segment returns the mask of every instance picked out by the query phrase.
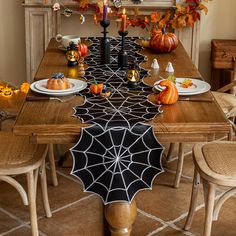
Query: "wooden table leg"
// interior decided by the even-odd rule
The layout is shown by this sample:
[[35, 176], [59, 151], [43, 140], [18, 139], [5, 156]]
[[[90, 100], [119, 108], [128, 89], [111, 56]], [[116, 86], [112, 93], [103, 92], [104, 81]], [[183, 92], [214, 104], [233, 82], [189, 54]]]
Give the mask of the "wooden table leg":
[[110, 226], [111, 236], [129, 236], [131, 232], [132, 228], [132, 224], [133, 224], [136, 218], [137, 213], [137, 209], [135, 200], [133, 200], [130, 205], [128, 202], [122, 202], [112, 203], [105, 206], [105, 217], [107, 221]]

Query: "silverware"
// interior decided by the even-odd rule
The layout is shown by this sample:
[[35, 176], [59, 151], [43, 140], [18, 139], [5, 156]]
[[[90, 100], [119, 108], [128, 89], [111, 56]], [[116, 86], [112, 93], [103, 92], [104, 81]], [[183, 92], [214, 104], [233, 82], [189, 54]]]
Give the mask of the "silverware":
[[66, 102], [74, 98], [75, 97], [77, 96], [75, 95], [74, 95], [67, 97], [69, 96], [58, 97], [54, 97], [38, 96], [30, 96], [30, 95], [26, 97], [26, 100], [29, 101], [45, 101], [56, 100], [60, 102]]
[[182, 101], [187, 101], [202, 102], [213, 102], [214, 100], [213, 96], [212, 98], [204, 98], [190, 97], [184, 98], [186, 97], [179, 97], [179, 99], [177, 100]]

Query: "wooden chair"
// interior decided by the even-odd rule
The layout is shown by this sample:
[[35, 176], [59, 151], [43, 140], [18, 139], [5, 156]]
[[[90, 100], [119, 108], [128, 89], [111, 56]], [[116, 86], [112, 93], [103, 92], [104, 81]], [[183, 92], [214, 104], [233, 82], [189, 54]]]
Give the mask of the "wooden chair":
[[[29, 205], [30, 211], [30, 219], [32, 231], [32, 235], [34, 236], [38, 235], [37, 215], [36, 208], [36, 193], [37, 185], [38, 173], [40, 174], [42, 195], [45, 212], [47, 217], [51, 217], [51, 212], [48, 200], [47, 187], [46, 175], [45, 166], [45, 157], [47, 153], [48, 149], [48, 145], [38, 145], [30, 143], [29, 137], [14, 136], [11, 132], [5, 132], [1, 131], [0, 134], [0, 180], [4, 181], [8, 183], [14, 187], [19, 193], [22, 198], [24, 205]], [[27, 195], [21, 184], [12, 177], [11, 175], [26, 174], [27, 178], [27, 183], [28, 193]]]
[[[215, 99], [226, 116], [229, 120], [232, 126], [232, 130], [230, 140], [232, 137], [233, 131], [236, 135], [236, 126], [234, 122], [235, 122], [236, 112], [236, 96], [234, 96], [234, 94], [225, 93], [235, 88], [236, 88], [236, 79], [229, 84], [212, 93]], [[184, 158], [185, 154], [184, 153], [184, 143], [180, 143], [179, 145], [178, 158], [176, 172], [174, 183], [174, 187], [178, 189], [179, 185], [182, 173]], [[173, 151], [175, 143], [171, 143], [170, 146], [169, 151], [166, 158], [167, 162], [171, 160], [172, 151]]]
[[[50, 174], [51, 173], [52, 182], [53, 186], [58, 186], [58, 181], [56, 171], [55, 160], [54, 153], [53, 144], [49, 144], [48, 151], [47, 156], [48, 154], [49, 165], [51, 170]], [[1, 131], [1, 126], [3, 121], [10, 119], [15, 119], [17, 115], [17, 112], [8, 112], [2, 109], [2, 111], [0, 108], [0, 129]]]
[[[209, 142], [211, 143], [199, 144], [195, 145], [193, 149], [193, 158], [195, 166], [194, 176], [190, 208], [184, 228], [185, 230], [189, 230], [193, 219], [193, 217], [197, 203], [197, 195], [200, 183], [201, 179], [203, 183], [204, 194], [205, 200], [205, 211], [204, 236], [208, 236], [211, 235], [212, 220], [216, 221], [221, 207], [226, 200], [230, 197], [236, 193], [236, 142], [224, 141]], [[216, 188], [218, 185], [222, 186], [233, 187], [224, 193], [219, 199], [214, 206]]]

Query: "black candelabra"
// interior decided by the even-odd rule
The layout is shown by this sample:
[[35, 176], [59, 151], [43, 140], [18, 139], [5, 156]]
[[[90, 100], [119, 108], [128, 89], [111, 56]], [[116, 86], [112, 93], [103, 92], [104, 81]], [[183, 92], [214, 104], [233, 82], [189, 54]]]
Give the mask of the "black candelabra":
[[104, 29], [104, 31], [102, 32], [104, 36], [103, 37], [101, 40], [101, 64], [110, 64], [110, 40], [107, 36], [108, 30], [107, 32], [107, 28], [110, 24], [110, 21], [108, 20], [103, 20], [99, 22]]
[[121, 45], [121, 49], [118, 54], [118, 67], [122, 69], [125, 68], [127, 68], [128, 64], [128, 56], [126, 51], [125, 50], [125, 36], [127, 36], [128, 32], [129, 31], [119, 31], [119, 35], [122, 37], [121, 41], [122, 39]]

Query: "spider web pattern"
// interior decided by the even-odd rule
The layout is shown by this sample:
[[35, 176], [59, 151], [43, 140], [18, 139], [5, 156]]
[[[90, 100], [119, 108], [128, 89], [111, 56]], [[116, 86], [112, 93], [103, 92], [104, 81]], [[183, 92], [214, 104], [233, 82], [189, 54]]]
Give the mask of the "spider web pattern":
[[135, 124], [139, 122], [149, 120], [156, 116], [157, 113], [160, 113], [159, 106], [152, 105], [151, 103], [147, 101], [146, 97], [141, 95], [137, 96], [129, 96], [124, 99], [123, 97], [117, 98], [111, 98], [109, 99], [101, 97], [96, 97], [85, 100], [84, 104], [79, 106], [75, 108], [74, 116], [80, 117], [84, 123], [93, 123], [101, 126], [104, 130], [108, 129], [112, 127], [127, 127], [130, 129]]
[[[83, 183], [85, 191], [96, 193], [100, 196], [105, 204], [118, 201], [126, 201], [131, 202], [136, 193], [142, 189], [150, 189], [152, 184], [153, 178], [159, 173], [163, 172], [161, 164], [161, 159], [163, 148], [157, 141], [153, 132], [153, 128], [149, 125], [140, 123], [152, 119], [160, 113], [159, 106], [149, 103], [146, 96], [151, 93], [152, 89], [141, 82], [137, 89], [128, 89], [126, 79], [126, 71], [118, 68], [117, 58], [121, 40], [116, 38], [111, 38], [111, 64], [105, 65], [100, 65], [100, 42], [99, 38], [88, 38], [91, 42], [90, 51], [90, 55], [84, 59], [84, 63], [90, 66], [85, 73], [85, 78], [88, 83], [92, 83], [95, 78], [97, 82], [103, 83], [111, 90], [111, 95], [108, 99], [90, 93], [89, 88], [80, 93], [85, 97], [83, 104], [76, 106], [74, 115], [82, 120], [83, 123], [95, 124], [90, 127], [82, 129], [79, 142], [71, 149], [73, 160], [73, 168], [71, 174], [80, 178]], [[145, 60], [145, 57], [137, 53], [142, 48], [134, 42], [138, 38], [128, 38], [126, 41], [126, 50], [128, 54], [128, 61], [133, 63], [136, 60], [138, 64]], [[141, 80], [148, 75], [148, 71], [140, 68]]]
[[[83, 122], [90, 123], [95, 123], [102, 126], [105, 129], [115, 126], [122, 127], [132, 127], [132, 125], [138, 122], [152, 119], [155, 115], [160, 113], [159, 107], [148, 102], [146, 96], [152, 92], [152, 88], [142, 83], [141, 82], [138, 89], [132, 90], [127, 88], [126, 75], [126, 71], [119, 68], [118, 67], [116, 58], [120, 49], [120, 39], [114, 38], [111, 39], [111, 58], [113, 58], [111, 64], [100, 65], [100, 38], [89, 38], [91, 44], [90, 49], [90, 54], [83, 62], [89, 64], [89, 67], [86, 71], [85, 77], [88, 83], [92, 83], [95, 78], [99, 83], [103, 83], [110, 89], [111, 93], [110, 98], [101, 98], [96, 95], [92, 95], [88, 89], [81, 93], [85, 98], [84, 104], [76, 107], [74, 115], [81, 118]], [[139, 38], [135, 37], [126, 39], [126, 49], [128, 53], [130, 61], [137, 61], [139, 64], [147, 58], [137, 53], [142, 47], [134, 42]], [[140, 69], [141, 78], [148, 75], [148, 70]]]
[[[85, 78], [89, 85], [94, 82], [95, 78], [97, 82], [106, 84], [106, 85], [111, 91], [111, 97], [119, 96], [125, 97], [136, 94], [137, 95], [147, 95], [152, 92], [152, 88], [148, 86], [141, 82], [136, 90], [132, 90], [127, 88], [127, 71], [120, 68], [118, 68], [117, 56], [121, 46], [121, 42], [120, 38], [110, 38], [111, 49], [110, 58], [111, 64], [100, 65], [100, 38], [91, 37], [87, 39], [91, 42], [90, 51], [90, 55], [84, 59], [84, 63], [90, 67], [85, 71]], [[142, 62], [147, 60], [147, 57], [143, 56], [137, 52], [143, 48], [136, 43], [137, 37], [133, 37], [131, 38], [126, 38], [125, 45], [128, 56], [128, 65], [133, 64], [135, 60], [139, 64]], [[139, 67], [140, 79], [141, 81], [149, 75], [149, 71]], [[80, 94], [88, 98], [96, 95], [91, 95], [89, 89], [82, 91]]]
[[122, 201], [131, 202], [137, 192], [144, 189], [151, 189], [153, 179], [158, 174], [163, 172], [160, 157], [163, 151], [163, 148], [157, 141], [152, 129], [149, 125], [138, 123], [131, 129], [114, 127], [104, 131], [100, 126], [94, 126], [82, 129], [81, 133], [81, 137], [79, 141], [71, 150], [73, 158], [78, 160], [74, 162], [71, 174], [81, 179], [84, 187], [84, 191], [98, 194], [102, 199], [105, 205], [112, 202]]

